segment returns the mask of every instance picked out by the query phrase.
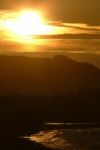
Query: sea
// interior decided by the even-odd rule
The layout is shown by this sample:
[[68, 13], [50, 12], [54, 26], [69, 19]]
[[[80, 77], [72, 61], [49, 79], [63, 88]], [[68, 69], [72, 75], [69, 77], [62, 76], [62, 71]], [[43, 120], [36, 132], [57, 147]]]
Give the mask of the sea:
[[51, 123], [46, 123], [44, 129], [40, 131], [37, 133], [33, 134], [29, 136], [23, 137], [32, 142], [34, 142], [33, 141], [41, 144], [46, 147], [61, 150], [100, 150], [100, 128], [98, 127], [95, 126], [97, 125], [90, 123], [91, 124], [85, 123]]

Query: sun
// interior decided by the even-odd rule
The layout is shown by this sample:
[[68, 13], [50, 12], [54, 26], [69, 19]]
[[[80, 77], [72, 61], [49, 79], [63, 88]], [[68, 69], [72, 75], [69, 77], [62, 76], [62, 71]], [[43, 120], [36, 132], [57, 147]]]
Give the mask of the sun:
[[30, 11], [24, 11], [26, 12], [22, 12], [22, 15], [21, 13], [17, 22], [18, 27], [17, 30], [18, 28], [17, 33], [19, 34], [30, 35], [37, 34], [35, 35], [40, 34], [41, 34], [43, 29], [43, 21], [41, 15], [39, 13]]
[[23, 11], [19, 13], [18, 17], [13, 21], [6, 21], [5, 24], [6, 28], [10, 31], [16, 34], [21, 35], [42, 35], [47, 34], [53, 31], [52, 30], [50, 27], [50, 26], [47, 25], [43, 22], [45, 22], [42, 16], [39, 12], [28, 10], [27, 11]]
[[[52, 22], [50, 18], [45, 18], [42, 11], [41, 10], [37, 10], [25, 9], [26, 10], [22, 10], [8, 13], [7, 16], [7, 18], [2, 20], [2, 25], [3, 35], [6, 40], [14, 42], [23, 43], [28, 43], [33, 44], [35, 40], [36, 39], [37, 39], [41, 36], [42, 38], [44, 34], [45, 35], [54, 35], [58, 34], [65, 33], [65, 28], [63, 27], [56, 26], [51, 23]], [[40, 36], [38, 36], [39, 34]]]

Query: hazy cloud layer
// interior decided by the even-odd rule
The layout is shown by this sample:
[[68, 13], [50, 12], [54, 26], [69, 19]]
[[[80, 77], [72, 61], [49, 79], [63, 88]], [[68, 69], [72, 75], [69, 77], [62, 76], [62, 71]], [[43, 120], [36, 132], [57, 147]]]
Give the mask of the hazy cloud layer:
[[[45, 23], [49, 25], [50, 25], [56, 29], [56, 27], [58, 31], [57, 34], [84, 34], [82, 33], [89, 34], [94, 34], [94, 38], [95, 38], [95, 34], [98, 34], [96, 35], [100, 34], [100, 26], [91, 26], [87, 24], [83, 23], [69, 23], [61, 21], [57, 21], [49, 20]], [[16, 20], [16, 18], [19, 14], [20, 13], [17, 9], [17, 11], [7, 10], [0, 10], [0, 33], [2, 33], [9, 32], [5, 30], [4, 26], [4, 22], [7, 21], [12, 21]]]

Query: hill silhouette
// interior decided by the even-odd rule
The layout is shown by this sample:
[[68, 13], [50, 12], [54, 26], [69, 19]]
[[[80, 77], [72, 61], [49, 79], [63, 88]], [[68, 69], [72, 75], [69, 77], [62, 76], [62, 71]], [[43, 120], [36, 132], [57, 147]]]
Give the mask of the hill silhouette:
[[[80, 63], [70, 59], [64, 56], [58, 55], [53, 58], [34, 58], [19, 56], [0, 56], [0, 132], [1, 136], [0, 143], [0, 149], [4, 150], [9, 149], [25, 149], [32, 150], [30, 149], [45, 150], [50, 150], [35, 142], [31, 143], [26, 140], [20, 139], [18, 137], [26, 136], [41, 130], [45, 122], [79, 122], [83, 123], [85, 122], [90, 123], [94, 121], [95, 125], [91, 127], [99, 127], [100, 125], [100, 70], [92, 65], [85, 63]], [[77, 127], [80, 128], [80, 126]]]
[[53, 58], [31, 58], [20, 56], [0, 56], [0, 95], [12, 95], [10, 94], [17, 95], [15, 94], [24, 95], [62, 95], [66, 94], [71, 91], [76, 91], [80, 89], [99, 89], [100, 87], [100, 70], [95, 67], [92, 65], [85, 63], [80, 63], [70, 59], [69, 58], [65, 56], [58, 55]]
[[[64, 52], [63, 49], [62, 50], [63, 52], [59, 52], [59, 55], [63, 55], [73, 60], [80, 62], [85, 62], [91, 64], [100, 69], [100, 56], [99, 54], [85, 53], [72, 53]], [[13, 55], [17, 56], [21, 55], [19, 56], [32, 57], [37, 57], [44, 58], [44, 57], [48, 58], [52, 58], [56, 55], [58, 55], [58, 52], [49, 52], [44, 52], [43, 53], [43, 49], [45, 49], [46, 49], [46, 48], [43, 47], [43, 48], [42, 50], [41, 48], [41, 52], [20, 52], [20, 54], [16, 53], [13, 53]], [[12, 52], [8, 52], [10, 53], [7, 53], [7, 55], [12, 55]], [[51, 48], [48, 48], [47, 48], [47, 50], [48, 51], [48, 49], [50, 49], [51, 51]], [[57, 51], [59, 50], [57, 48], [57, 50], [55, 49]], [[38, 48], [40, 49], [40, 47]], [[59, 49], [61, 49], [60, 47]]]

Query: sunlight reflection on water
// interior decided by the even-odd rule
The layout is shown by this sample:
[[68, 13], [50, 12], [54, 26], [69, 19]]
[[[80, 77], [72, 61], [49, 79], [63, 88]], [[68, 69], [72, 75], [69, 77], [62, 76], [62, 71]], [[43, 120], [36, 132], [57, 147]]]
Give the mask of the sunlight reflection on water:
[[25, 137], [32, 141], [35, 141], [42, 144], [47, 147], [53, 148], [67, 150], [65, 149], [70, 150], [99, 150], [100, 148], [100, 130], [99, 128], [97, 129], [57, 129], [44, 131], [40, 131], [39, 133], [32, 135], [29, 137]]

